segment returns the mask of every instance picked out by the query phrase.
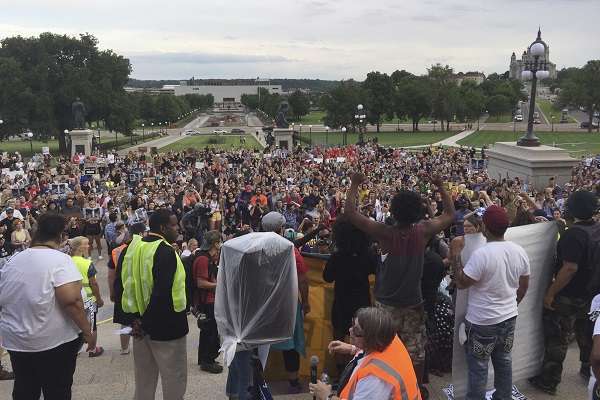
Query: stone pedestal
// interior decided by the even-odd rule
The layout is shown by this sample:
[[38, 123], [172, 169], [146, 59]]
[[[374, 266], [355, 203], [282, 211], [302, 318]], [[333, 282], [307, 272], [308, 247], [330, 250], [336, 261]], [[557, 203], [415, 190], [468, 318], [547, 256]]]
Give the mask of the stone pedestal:
[[93, 131], [86, 129], [77, 129], [69, 132], [71, 143], [71, 157], [77, 153], [82, 154], [89, 156], [92, 154], [92, 145]]
[[273, 135], [275, 139], [275, 145], [283, 149], [283, 148], [293, 150], [294, 145], [293, 142], [293, 135], [294, 131], [290, 129], [280, 128], [274, 128], [273, 131]]
[[571, 180], [572, 167], [579, 161], [570, 156], [567, 151], [555, 147], [543, 145], [536, 147], [528, 147], [518, 146], [513, 142], [499, 142], [487, 151], [488, 159], [487, 171], [490, 178], [498, 179], [519, 177], [522, 181], [527, 182], [538, 190], [544, 189], [548, 184], [549, 178], [556, 177], [556, 184], [561, 185]]

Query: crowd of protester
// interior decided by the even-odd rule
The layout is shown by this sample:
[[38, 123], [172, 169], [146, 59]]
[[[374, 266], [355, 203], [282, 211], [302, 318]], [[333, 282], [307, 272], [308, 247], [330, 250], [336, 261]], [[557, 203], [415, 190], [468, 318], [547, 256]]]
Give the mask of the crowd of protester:
[[[557, 220], [563, 233], [567, 226], [566, 201], [576, 190], [600, 194], [600, 158], [583, 158], [573, 170], [570, 181], [559, 186], [552, 177], [544, 190], [536, 191], [532, 184], [516, 177], [488, 176], [485, 166], [485, 155], [469, 148], [431, 148], [416, 150], [385, 148], [371, 142], [364, 146], [283, 149], [273, 148], [265, 151], [200, 149], [156, 154], [129, 153], [126, 157], [109, 154], [76, 159], [37, 157], [26, 163], [18, 153], [1, 156], [0, 231], [0, 258], [2, 263], [29, 247], [39, 228], [38, 220], [42, 214], [62, 214], [67, 220], [61, 243], [62, 248], [81, 263], [84, 257], [106, 258], [113, 272], [120, 260], [114, 251], [132, 240], [131, 230], [141, 235], [140, 227], [149, 227], [152, 215], [167, 208], [177, 219], [177, 229], [171, 242], [185, 263], [189, 287], [201, 289], [202, 295], [189, 293], [203, 322], [197, 363], [208, 372], [219, 373], [223, 369], [216, 361], [219, 346], [216, 326], [211, 325], [213, 295], [207, 295], [216, 285], [216, 265], [221, 242], [249, 232], [263, 230], [262, 218], [274, 212], [282, 216], [281, 233], [295, 244], [299, 252], [331, 254], [322, 277], [328, 282], [335, 282], [332, 321], [335, 341], [347, 341], [351, 328], [369, 321], [368, 315], [358, 313], [358, 322], [354, 317], [358, 310], [374, 305], [389, 312], [413, 364], [422, 394], [428, 373], [448, 372], [451, 365], [452, 339], [452, 295], [454, 286], [467, 287], [474, 282], [452, 279], [461, 250], [464, 235], [485, 230], [484, 213], [498, 209], [506, 214], [506, 227]], [[291, 387], [297, 387], [298, 355], [304, 347], [293, 343], [283, 351]], [[98, 308], [104, 303], [95, 285], [96, 266], [85, 263], [80, 269]], [[310, 305], [301, 290], [299, 297], [299, 315], [310, 313]], [[375, 299], [370, 298], [368, 276], [376, 274]], [[93, 340], [90, 357], [103, 353]], [[408, 236], [398, 235], [396, 226], [406, 227]], [[128, 338], [122, 342], [122, 354], [128, 354]], [[347, 359], [340, 357], [339, 368], [342, 373]], [[415, 247], [409, 253], [398, 243]], [[368, 344], [367, 354], [380, 344]], [[10, 373], [0, 369], [0, 377], [10, 377]], [[555, 378], [547, 390], [556, 390]], [[582, 360], [584, 373], [590, 360]], [[529, 274], [525, 266], [518, 273]], [[284, 355], [288, 349], [297, 353]]]

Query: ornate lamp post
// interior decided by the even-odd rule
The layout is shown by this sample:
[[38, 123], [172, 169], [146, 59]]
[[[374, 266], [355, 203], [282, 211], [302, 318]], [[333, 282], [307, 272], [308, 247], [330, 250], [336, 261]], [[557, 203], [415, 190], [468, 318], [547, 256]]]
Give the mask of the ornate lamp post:
[[27, 137], [30, 143], [30, 150], [32, 157], [33, 155], [33, 147], [32, 143], [33, 137], [33, 133], [30, 131], [29, 130], [26, 134]]
[[342, 127], [341, 130], [343, 137], [342, 136], [343, 142], [344, 147], [346, 144], [347, 146], [347, 138], [346, 133], [347, 131], [346, 127]]
[[533, 60], [529, 59], [525, 64], [525, 69], [522, 74], [522, 78], [525, 80], [531, 80], [531, 90], [529, 107], [527, 133], [519, 139], [516, 145], [528, 147], [536, 147], [541, 145], [540, 139], [536, 137], [533, 131], [535, 106], [535, 101], [538, 79], [545, 79], [549, 77], [549, 71], [547, 71], [547, 61], [540, 62], [540, 57], [544, 56], [545, 52], [545, 46], [541, 39], [541, 33], [539, 30], [537, 38], [530, 46], [529, 53]]
[[325, 126], [326, 134], [326, 146], [328, 146], [328, 137], [329, 127], [327, 126]]
[[142, 128], [142, 142], [144, 142], [145, 126], [145, 124], [143, 123], [141, 124]]
[[312, 125], [309, 125], [309, 138], [310, 144], [312, 147]]
[[359, 143], [361, 146], [364, 142], [363, 129], [363, 122], [366, 118], [366, 116], [364, 113], [364, 108], [362, 104], [358, 104], [357, 107], [357, 112], [354, 117], [357, 123], [359, 131]]

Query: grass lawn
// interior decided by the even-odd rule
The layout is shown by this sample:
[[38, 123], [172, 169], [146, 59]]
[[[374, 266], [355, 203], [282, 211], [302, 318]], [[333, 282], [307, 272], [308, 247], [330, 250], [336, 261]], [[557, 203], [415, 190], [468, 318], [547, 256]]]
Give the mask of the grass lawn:
[[327, 114], [323, 111], [311, 111], [310, 113], [302, 117], [301, 117], [300, 121], [289, 120], [291, 125], [292, 121], [297, 127], [299, 124], [308, 125], [319, 125], [324, 124], [322, 120], [325, 116]]
[[504, 114], [506, 115], [493, 116], [489, 116], [486, 122], [489, 123], [509, 123], [513, 121], [513, 117], [509, 114]]
[[[369, 132], [364, 135], [365, 140], [373, 137], [377, 137], [381, 145], [386, 146], [400, 147], [426, 145], [440, 141], [454, 135], [458, 132], [382, 132], [378, 133], [374, 132]], [[327, 134], [323, 132], [312, 132], [312, 141], [313, 145], [321, 145], [325, 144], [334, 145], [341, 145], [343, 142], [343, 134], [339, 131], [332, 131]], [[349, 145], [358, 142], [358, 134], [354, 133], [347, 133], [347, 141]], [[310, 136], [309, 133], [303, 131], [301, 136], [309, 140]]]
[[[29, 157], [32, 155], [31, 151], [32, 147], [34, 153], [42, 153], [42, 147], [49, 147], [50, 153], [55, 155], [58, 154], [59, 147], [58, 140], [49, 140], [46, 142], [37, 140], [33, 140], [31, 146], [29, 140], [8, 140], [6, 141], [0, 142], [0, 152], [6, 152], [11, 153], [17, 151], [24, 157]], [[120, 148], [131, 145], [131, 141], [129, 136], [125, 136], [118, 134], [117, 139]], [[103, 136], [101, 138], [101, 144], [106, 144], [115, 143], [114, 134], [110, 138]], [[137, 136], [137, 144], [143, 143], [141, 133]], [[146, 135], [144, 142], [157, 139], [153, 138]]]
[[[322, 125], [323, 123], [322, 119], [325, 117], [326, 113], [323, 111], [311, 111], [309, 114], [301, 118], [299, 122], [291, 119], [290, 124], [293, 122], [297, 127], [299, 124], [303, 124], [303, 130], [305, 125]], [[398, 123], [398, 119], [394, 118], [388, 119], [384, 116], [382, 120], [382, 124], [391, 124]], [[400, 123], [408, 123], [412, 121], [407, 118], [400, 119]]]
[[[558, 106], [551, 102], [547, 100], [537, 100], [536, 103], [539, 108], [540, 108], [547, 118], [549, 123], [551, 123], [551, 117], [553, 114], [555, 123], [560, 123], [560, 120], [562, 112]], [[568, 115], [568, 123], [576, 123], [577, 121], [572, 117]]]
[[[543, 144], [552, 145], [554, 144], [570, 152], [573, 156], [578, 157], [587, 154], [600, 154], [600, 134], [596, 133], [566, 132], [536, 132], [536, 134], [541, 140]], [[491, 131], [479, 131], [459, 141], [460, 145], [479, 147], [492, 144], [496, 142], [513, 142], [523, 135], [523, 131], [515, 133], [511, 132]]]
[[263, 149], [254, 137], [250, 135], [245, 135], [246, 142], [244, 145], [240, 145], [240, 136], [221, 136], [226, 141], [222, 144], [209, 144], [209, 140], [215, 136], [213, 135], [197, 135], [188, 137], [166, 146], [159, 149], [160, 152], [175, 151], [182, 151], [191, 148], [201, 149], [207, 147], [214, 147], [227, 149], [245, 147], [243, 148], [256, 149]]

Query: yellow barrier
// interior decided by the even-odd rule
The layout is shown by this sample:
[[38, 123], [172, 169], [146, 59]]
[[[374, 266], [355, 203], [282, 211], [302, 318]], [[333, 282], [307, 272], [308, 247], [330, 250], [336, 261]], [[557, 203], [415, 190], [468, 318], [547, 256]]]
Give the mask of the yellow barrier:
[[[311, 309], [310, 313], [305, 316], [304, 327], [306, 346], [306, 356], [300, 358], [300, 376], [306, 378], [310, 376], [310, 358], [315, 354], [319, 359], [319, 375], [324, 367], [330, 376], [337, 376], [337, 371], [334, 358], [327, 351], [327, 346], [333, 338], [333, 332], [331, 322], [331, 310], [334, 296], [333, 285], [323, 281], [322, 274], [326, 264], [326, 260], [306, 255], [304, 257], [305, 264], [309, 269], [307, 276], [309, 281], [309, 298]], [[266, 380], [276, 381], [288, 379], [283, 363], [281, 351], [271, 350], [265, 371]], [[375, 282], [372, 276], [371, 285]]]

